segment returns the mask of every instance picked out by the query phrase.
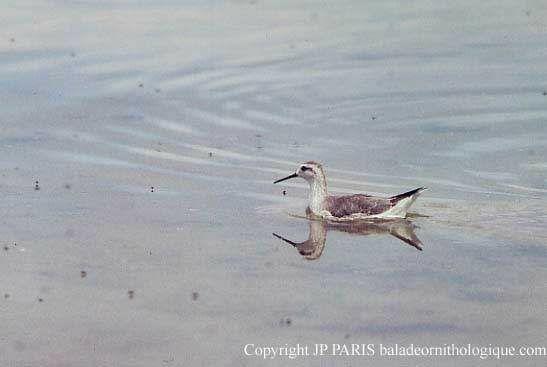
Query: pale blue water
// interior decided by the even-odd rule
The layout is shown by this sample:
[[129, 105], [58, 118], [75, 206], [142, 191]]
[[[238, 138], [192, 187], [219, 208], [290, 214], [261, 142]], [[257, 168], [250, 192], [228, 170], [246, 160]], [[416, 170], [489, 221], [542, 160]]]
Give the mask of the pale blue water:
[[[273, 345], [312, 343], [456, 344], [545, 346], [547, 163], [547, 9], [542, 1], [516, 2], [398, 2], [274, 2], [92, 2], [31, 1], [0, 3], [0, 98], [2, 102], [0, 152], [3, 249], [0, 259], [0, 287], [3, 333], [0, 356], [3, 366], [103, 366], [263, 365], [263, 360], [243, 354], [244, 344]], [[296, 249], [271, 235], [272, 231], [299, 243], [308, 237], [308, 222], [288, 214], [302, 214], [308, 189], [299, 180], [275, 187], [271, 182], [292, 172], [300, 162], [312, 159], [324, 163], [331, 192], [363, 192], [391, 195], [425, 185], [430, 188], [414, 205], [416, 233], [425, 246], [421, 252], [386, 234], [359, 235], [330, 230], [320, 258], [306, 261]], [[270, 365], [477, 365], [541, 365], [546, 357], [523, 357], [482, 361], [476, 357], [395, 359], [376, 357], [274, 359]]]

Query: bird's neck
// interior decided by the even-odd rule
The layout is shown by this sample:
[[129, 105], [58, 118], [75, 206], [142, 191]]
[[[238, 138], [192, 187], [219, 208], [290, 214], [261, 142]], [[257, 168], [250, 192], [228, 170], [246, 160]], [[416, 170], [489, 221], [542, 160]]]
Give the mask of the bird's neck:
[[321, 211], [326, 209], [327, 189], [326, 181], [323, 177], [319, 177], [309, 183], [310, 187], [309, 207], [313, 214], [319, 215]]

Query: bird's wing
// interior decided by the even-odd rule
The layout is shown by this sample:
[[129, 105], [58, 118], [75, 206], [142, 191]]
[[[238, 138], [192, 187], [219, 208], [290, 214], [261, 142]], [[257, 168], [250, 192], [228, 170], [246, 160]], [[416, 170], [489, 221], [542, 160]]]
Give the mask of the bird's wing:
[[342, 217], [354, 214], [361, 213], [367, 215], [377, 215], [389, 209], [393, 206], [389, 199], [360, 194], [344, 196], [331, 196], [327, 198], [327, 209], [334, 217]]

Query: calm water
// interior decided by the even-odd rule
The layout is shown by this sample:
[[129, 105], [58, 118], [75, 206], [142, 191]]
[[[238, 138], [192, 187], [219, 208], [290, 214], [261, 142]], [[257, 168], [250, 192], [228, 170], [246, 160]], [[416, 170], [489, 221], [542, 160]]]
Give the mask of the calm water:
[[[509, 346], [545, 346], [547, 288], [547, 5], [539, 1], [423, 2], [386, 4], [382, 1], [329, 3], [240, 1], [222, 2], [117, 2], [11, 1], [0, 3], [0, 97], [2, 104], [0, 139], [2, 253], [0, 257], [1, 364], [8, 366], [45, 366], [332, 365], [477, 365], [479, 358], [438, 358], [336, 357], [263, 360], [243, 354], [244, 345], [270, 346], [323, 343], [362, 343], [440, 346], [444, 343]], [[299, 162], [313, 159], [323, 162], [332, 193], [364, 192], [391, 195], [420, 186], [430, 187], [414, 205], [411, 229], [424, 245], [421, 252], [379, 228], [351, 232], [330, 228], [312, 228], [303, 215], [307, 190], [303, 180], [273, 186], [272, 181], [293, 172]], [[545, 356], [482, 361], [487, 365], [544, 365]], [[273, 236], [272, 232], [295, 243], [320, 235], [310, 248], [295, 247]]]

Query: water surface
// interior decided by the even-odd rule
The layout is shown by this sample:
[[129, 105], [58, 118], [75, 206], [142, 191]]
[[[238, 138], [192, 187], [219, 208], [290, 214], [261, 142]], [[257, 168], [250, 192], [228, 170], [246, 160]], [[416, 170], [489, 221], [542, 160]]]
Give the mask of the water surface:
[[[392, 3], [347, 1], [334, 3], [237, 1], [225, 2], [94, 2], [22, 1], [1, 4], [0, 75], [2, 104], [0, 150], [3, 250], [0, 259], [0, 283], [3, 337], [0, 347], [1, 364], [23, 366], [114, 366], [261, 365], [263, 360], [243, 355], [244, 344], [268, 345], [330, 343], [546, 345], [547, 144], [547, 9], [542, 1], [500, 1], [441, 3], [425, 1]], [[381, 232], [368, 235], [329, 230], [320, 257], [310, 261], [271, 232], [300, 243], [309, 237], [309, 222], [290, 214], [304, 214], [306, 183], [295, 181], [273, 186], [272, 181], [293, 172], [299, 162], [312, 159], [324, 162], [331, 192], [392, 195], [424, 185], [430, 188], [413, 206], [415, 232], [423, 244], [423, 252]], [[477, 365], [477, 358], [373, 359], [374, 365]], [[347, 365], [372, 361], [356, 358], [298, 358], [292, 365]], [[494, 365], [540, 365], [541, 356], [485, 362]], [[288, 359], [275, 359], [268, 364], [287, 365]]]

